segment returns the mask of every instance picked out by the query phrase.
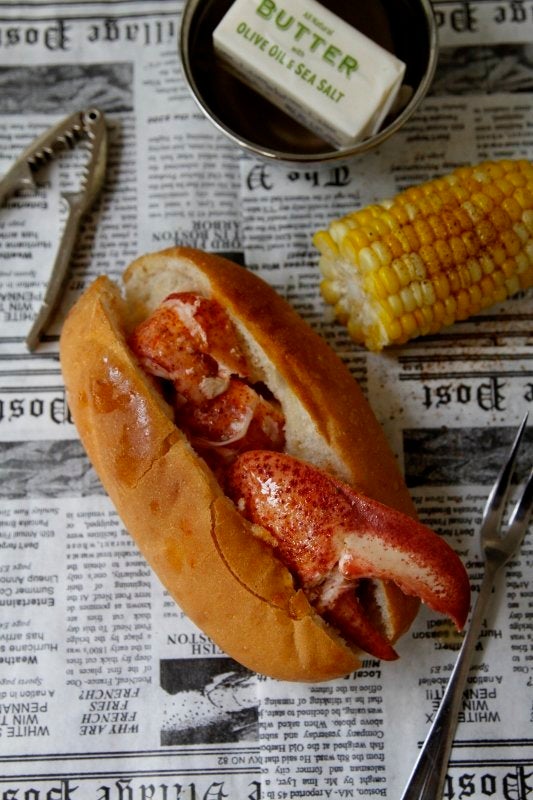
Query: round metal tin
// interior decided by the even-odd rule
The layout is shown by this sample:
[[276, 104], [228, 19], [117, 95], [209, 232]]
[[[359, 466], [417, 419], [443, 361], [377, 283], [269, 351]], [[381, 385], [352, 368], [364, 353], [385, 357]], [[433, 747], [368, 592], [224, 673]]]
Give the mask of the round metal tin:
[[359, 30], [393, 51], [407, 66], [404, 84], [412, 89], [410, 100], [398, 113], [387, 118], [378, 133], [351, 146], [336, 149], [305, 128], [252, 89], [231, 75], [214, 52], [212, 37], [213, 31], [234, 0], [187, 0], [183, 14], [179, 44], [181, 61], [186, 79], [198, 105], [217, 128], [237, 145], [255, 156], [290, 163], [320, 163], [356, 156], [378, 146], [402, 127], [412, 115], [427, 93], [434, 75], [438, 53], [436, 25], [430, 0], [327, 0], [325, 5]]

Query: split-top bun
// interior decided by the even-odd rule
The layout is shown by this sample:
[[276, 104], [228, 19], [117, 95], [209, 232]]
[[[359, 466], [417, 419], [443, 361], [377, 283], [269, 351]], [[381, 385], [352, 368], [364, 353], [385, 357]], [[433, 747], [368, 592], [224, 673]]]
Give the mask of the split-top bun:
[[[176, 248], [140, 257], [124, 273], [125, 294], [105, 276], [97, 279], [71, 311], [62, 330], [60, 356], [70, 409], [84, 446], [104, 486], [138, 548], [184, 612], [225, 652], [252, 670], [283, 680], [324, 681], [356, 671], [365, 655], [349, 645], [316, 613], [283, 564], [275, 557], [266, 533], [246, 521], [223, 491], [216, 478], [174, 423], [173, 412], [152, 379], [142, 371], [127, 343], [130, 332], [172, 292], [193, 291], [218, 301], [228, 312], [239, 333], [256, 380], [265, 383], [281, 405], [286, 421], [286, 451], [351, 484], [357, 490], [414, 517], [414, 507], [382, 430], [356, 381], [331, 349], [272, 288], [249, 271], [221, 257], [185, 248]], [[418, 609], [418, 600], [405, 596], [392, 582], [376, 581], [375, 608], [369, 611], [392, 643], [409, 627]]]

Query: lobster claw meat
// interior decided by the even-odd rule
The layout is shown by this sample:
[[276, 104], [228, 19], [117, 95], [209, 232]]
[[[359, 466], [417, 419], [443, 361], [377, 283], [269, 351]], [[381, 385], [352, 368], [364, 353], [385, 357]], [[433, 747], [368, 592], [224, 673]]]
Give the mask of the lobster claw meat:
[[251, 450], [238, 456], [229, 469], [227, 477], [227, 490], [244, 517], [268, 530], [274, 537], [280, 558], [299, 579], [304, 590], [322, 615], [336, 626], [346, 638], [377, 657], [388, 659], [396, 657], [393, 647], [366, 616], [357, 594], [369, 579], [392, 581], [406, 594], [417, 596], [432, 609], [451, 618], [460, 630], [464, 625], [469, 607], [470, 591], [468, 577], [461, 560], [439, 535], [414, 519], [361, 494], [325, 472], [286, 454], [263, 450]]

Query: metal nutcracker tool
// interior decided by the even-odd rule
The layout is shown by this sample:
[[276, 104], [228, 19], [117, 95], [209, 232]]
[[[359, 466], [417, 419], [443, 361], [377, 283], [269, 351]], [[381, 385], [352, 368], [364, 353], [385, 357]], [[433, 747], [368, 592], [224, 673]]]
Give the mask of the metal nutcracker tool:
[[68, 213], [42, 304], [26, 338], [26, 346], [31, 352], [35, 349], [55, 309], [61, 294], [82, 218], [92, 205], [102, 186], [106, 169], [107, 153], [107, 134], [104, 113], [97, 108], [90, 108], [70, 115], [38, 137], [22, 154], [0, 182], [0, 207], [8, 196], [18, 190], [27, 189], [35, 190], [37, 186], [34, 177], [38, 171], [65, 150], [72, 149], [81, 141], [85, 140], [89, 156], [82, 173], [80, 189], [75, 192], [64, 192], [61, 196], [68, 205]]

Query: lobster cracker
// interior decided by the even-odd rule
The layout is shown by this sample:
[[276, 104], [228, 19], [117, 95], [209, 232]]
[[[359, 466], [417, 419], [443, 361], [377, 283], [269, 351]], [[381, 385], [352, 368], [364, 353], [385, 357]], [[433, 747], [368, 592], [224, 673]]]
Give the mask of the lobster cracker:
[[88, 160], [83, 171], [80, 189], [75, 192], [66, 192], [61, 195], [68, 205], [67, 217], [41, 307], [26, 338], [26, 346], [31, 352], [35, 349], [55, 309], [61, 293], [82, 218], [92, 205], [102, 186], [105, 173], [107, 154], [107, 135], [104, 113], [97, 108], [90, 108], [70, 115], [38, 137], [22, 154], [0, 182], [0, 207], [8, 196], [18, 190], [27, 189], [36, 189], [35, 174], [62, 151], [73, 149], [80, 140], [87, 139]]

